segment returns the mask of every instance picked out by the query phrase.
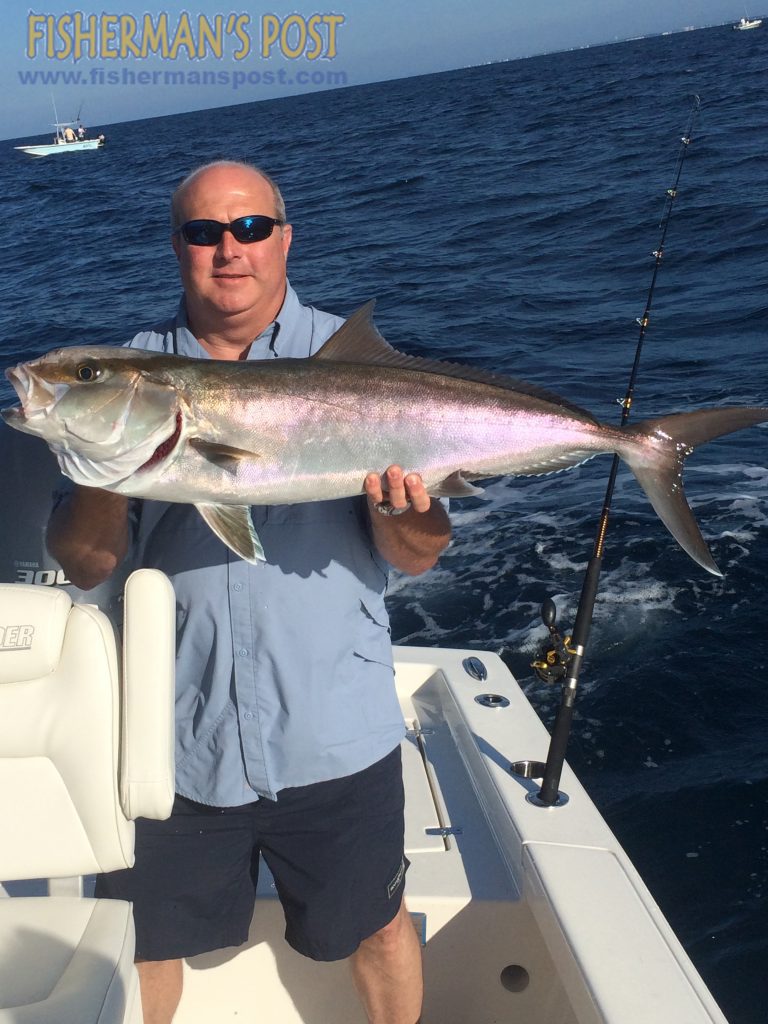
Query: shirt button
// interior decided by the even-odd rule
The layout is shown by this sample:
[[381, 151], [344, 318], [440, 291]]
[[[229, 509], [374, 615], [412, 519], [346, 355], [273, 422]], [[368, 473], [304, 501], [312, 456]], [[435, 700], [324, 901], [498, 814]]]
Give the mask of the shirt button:
[[242, 584], [240, 583], [235, 583], [233, 586], [233, 590], [238, 592], [242, 590]]
[[246, 711], [243, 716], [245, 720], [249, 720], [253, 719], [254, 716], [252, 712], [248, 711]]
[[246, 657], [248, 654], [248, 650], [244, 648], [242, 648], [238, 650], [238, 655], [242, 657]]

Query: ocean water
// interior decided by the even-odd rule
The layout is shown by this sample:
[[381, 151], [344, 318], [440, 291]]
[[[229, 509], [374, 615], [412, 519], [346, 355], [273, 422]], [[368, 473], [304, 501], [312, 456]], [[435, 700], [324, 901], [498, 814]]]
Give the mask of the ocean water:
[[[102, 152], [31, 161], [4, 143], [0, 152], [0, 211], [12, 230], [0, 239], [0, 360], [4, 366], [65, 343], [119, 343], [174, 310], [179, 288], [168, 238], [167, 200], [176, 181], [200, 162], [225, 156], [259, 162], [281, 181], [294, 227], [290, 277], [303, 299], [344, 315], [376, 296], [378, 325], [389, 341], [407, 351], [466, 361], [548, 386], [607, 420], [617, 420], [650, 282], [661, 214], [694, 94], [702, 99], [659, 274], [632, 417], [731, 403], [767, 404], [766, 159], [768, 33], [717, 28], [368, 86], [106, 127], [108, 145]], [[762, 426], [714, 442], [692, 456], [686, 478], [688, 495], [725, 578], [704, 574], [673, 542], [628, 474], [620, 475], [569, 759], [632, 857], [732, 1024], [764, 1023], [768, 948], [768, 787], [767, 716], [768, 430]], [[537, 612], [545, 595], [554, 596], [564, 626], [571, 625], [604, 491], [608, 459], [597, 459], [574, 471], [544, 478], [491, 481], [484, 496], [453, 504], [455, 540], [436, 570], [416, 580], [395, 578], [389, 595], [394, 635], [400, 642], [493, 649], [504, 656], [546, 722], [552, 721], [558, 693], [533, 678], [529, 663], [544, 632]]]

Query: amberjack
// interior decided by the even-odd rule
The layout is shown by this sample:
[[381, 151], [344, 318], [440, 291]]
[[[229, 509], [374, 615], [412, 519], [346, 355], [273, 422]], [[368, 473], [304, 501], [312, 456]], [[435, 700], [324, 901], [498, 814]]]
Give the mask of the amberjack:
[[768, 407], [721, 407], [674, 414], [619, 427], [598, 422], [590, 413], [549, 391], [482, 369], [403, 354], [390, 346], [374, 327], [371, 302], [351, 316], [315, 355], [303, 359], [214, 361], [103, 346], [63, 348], [5, 371], [22, 404], [1, 411], [9, 425], [44, 439], [56, 455], [63, 473], [79, 484], [126, 495], [195, 505], [211, 529], [235, 552], [252, 563], [265, 557], [250, 517], [250, 505], [290, 504], [362, 494], [365, 476], [394, 464], [421, 475], [430, 495], [453, 498], [482, 493], [473, 481], [496, 476], [546, 474], [574, 466], [600, 453], [616, 453], [627, 463], [662, 521], [686, 552], [707, 571], [721, 576], [685, 498], [682, 482], [683, 462], [695, 447], [716, 437], [768, 420]]

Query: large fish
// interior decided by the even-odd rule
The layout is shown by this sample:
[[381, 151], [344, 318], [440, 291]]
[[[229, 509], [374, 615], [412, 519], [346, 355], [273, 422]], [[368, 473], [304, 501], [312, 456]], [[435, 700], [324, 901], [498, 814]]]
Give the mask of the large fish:
[[361, 494], [365, 475], [394, 463], [421, 474], [430, 495], [458, 497], [481, 493], [470, 481], [501, 475], [538, 475], [573, 466], [599, 453], [616, 453], [628, 464], [661, 519], [692, 558], [711, 573], [720, 574], [688, 506], [682, 488], [682, 463], [694, 447], [715, 437], [768, 420], [768, 408], [737, 407], [702, 410], [649, 420], [622, 428], [605, 425], [559, 396], [501, 375], [398, 353], [385, 341], [371, 322], [372, 302], [355, 313], [312, 358], [257, 361], [209, 361], [110, 347], [64, 348], [6, 371], [22, 404], [1, 412], [12, 427], [44, 438], [58, 458], [62, 471], [75, 482], [132, 496], [194, 504], [217, 536], [249, 562], [264, 557], [249, 514], [249, 505], [295, 503]]

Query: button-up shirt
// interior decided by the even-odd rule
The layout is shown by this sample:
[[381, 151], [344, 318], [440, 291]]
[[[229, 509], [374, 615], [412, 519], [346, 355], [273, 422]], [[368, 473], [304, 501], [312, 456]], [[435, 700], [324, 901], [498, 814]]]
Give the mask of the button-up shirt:
[[[281, 789], [342, 777], [364, 769], [390, 752], [402, 740], [404, 725], [394, 687], [388, 619], [384, 604], [388, 567], [371, 542], [364, 497], [252, 508], [252, 518], [268, 560], [255, 566], [243, 561], [213, 535], [193, 506], [144, 500], [137, 505], [135, 564], [159, 568], [171, 577], [177, 601], [177, 683], [176, 692], [177, 792], [193, 800], [217, 806], [237, 806], [265, 796], [275, 799]], [[344, 320], [300, 303], [291, 285], [277, 318], [252, 343], [248, 359], [307, 357], [319, 349]], [[175, 318], [135, 337], [129, 346], [201, 358], [210, 357], [188, 328], [183, 302]]]

